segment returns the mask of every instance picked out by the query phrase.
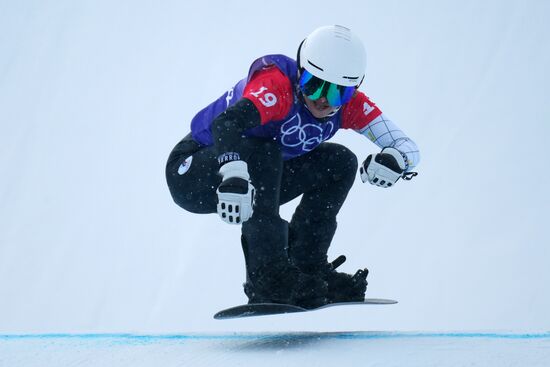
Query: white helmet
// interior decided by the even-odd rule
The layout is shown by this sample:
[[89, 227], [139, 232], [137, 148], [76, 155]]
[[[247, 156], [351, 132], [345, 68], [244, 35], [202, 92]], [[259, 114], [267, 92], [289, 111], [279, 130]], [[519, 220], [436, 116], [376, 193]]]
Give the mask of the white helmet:
[[364, 78], [366, 66], [366, 53], [362, 41], [347, 28], [339, 25], [319, 27], [311, 33], [302, 43], [298, 51], [298, 66], [305, 69], [315, 76], [329, 82], [344, 86], [353, 86], [358, 87]]

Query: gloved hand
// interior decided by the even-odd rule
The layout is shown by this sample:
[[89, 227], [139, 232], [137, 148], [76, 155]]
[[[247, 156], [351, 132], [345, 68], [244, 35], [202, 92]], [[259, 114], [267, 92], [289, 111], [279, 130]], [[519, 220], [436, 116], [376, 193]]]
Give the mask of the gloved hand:
[[217, 212], [224, 221], [230, 224], [240, 224], [251, 218], [253, 211], [253, 205], [255, 189], [250, 182], [250, 178], [247, 167], [247, 163], [241, 160], [235, 160], [225, 164], [220, 168], [219, 173], [224, 177], [216, 192], [218, 196]]
[[380, 153], [373, 155], [369, 155], [360, 168], [361, 181], [370, 183], [385, 188], [393, 186], [399, 178], [403, 176], [406, 166], [405, 160], [402, 154], [395, 148], [388, 147], [383, 149]]

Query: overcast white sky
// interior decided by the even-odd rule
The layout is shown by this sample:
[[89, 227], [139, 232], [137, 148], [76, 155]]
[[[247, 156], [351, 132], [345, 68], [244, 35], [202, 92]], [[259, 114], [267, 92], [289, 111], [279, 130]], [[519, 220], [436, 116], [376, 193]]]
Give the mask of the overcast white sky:
[[[550, 330], [550, 284], [548, 216], [550, 205], [547, 164], [550, 107], [548, 103], [550, 4], [544, 1], [342, 1], [325, 4], [281, 0], [276, 3], [255, 2], [107, 1], [0, 1], [0, 317], [0, 333], [55, 332], [156, 332], [258, 330]], [[347, 272], [367, 265], [371, 271], [368, 296], [398, 299], [399, 305], [367, 308], [338, 308], [305, 315], [226, 322], [214, 321], [211, 316], [219, 309], [246, 302], [241, 286], [245, 275], [237, 228], [226, 225], [214, 215], [200, 216], [184, 212], [172, 202], [164, 180], [164, 164], [171, 149], [188, 131], [192, 116], [245, 75], [252, 60], [269, 52], [294, 56], [299, 42], [317, 26], [336, 23], [348, 26], [364, 40], [368, 54], [367, 77], [362, 89], [421, 147], [420, 176], [386, 191], [357, 181], [341, 213], [331, 255], [347, 254]], [[361, 160], [378, 148], [356, 133], [341, 132], [333, 139], [352, 148]], [[283, 207], [283, 216], [290, 218], [295, 202]]]

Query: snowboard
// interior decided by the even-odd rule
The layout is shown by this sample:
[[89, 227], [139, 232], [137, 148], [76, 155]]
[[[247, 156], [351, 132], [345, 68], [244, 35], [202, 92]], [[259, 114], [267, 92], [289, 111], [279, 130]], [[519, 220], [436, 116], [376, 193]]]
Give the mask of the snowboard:
[[229, 319], [249, 317], [272, 315], [294, 313], [314, 311], [337, 306], [354, 305], [379, 305], [396, 304], [397, 301], [389, 299], [366, 298], [363, 302], [347, 302], [327, 304], [313, 309], [308, 309], [293, 305], [273, 303], [260, 303], [240, 305], [226, 309], [220, 311], [214, 315], [214, 319], [220, 320]]

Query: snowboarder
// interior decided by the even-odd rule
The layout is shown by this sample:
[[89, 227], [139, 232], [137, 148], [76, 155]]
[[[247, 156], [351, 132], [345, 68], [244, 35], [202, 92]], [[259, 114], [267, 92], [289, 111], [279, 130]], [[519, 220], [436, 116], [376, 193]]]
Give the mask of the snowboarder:
[[[326, 142], [340, 129], [352, 129], [368, 138], [382, 149], [380, 153], [368, 156], [359, 168], [361, 180], [385, 188], [393, 186], [400, 178], [410, 178], [420, 158], [417, 147], [359, 88], [365, 76], [366, 54], [361, 40], [347, 28], [335, 25], [318, 28], [305, 38], [298, 47], [297, 60], [281, 55], [266, 55], [253, 62], [247, 76], [212, 103], [196, 114], [191, 123], [191, 132], [178, 143], [170, 154], [166, 168], [166, 177], [172, 197], [179, 206], [192, 213], [218, 213], [222, 220], [230, 224], [242, 225], [241, 241], [246, 263], [246, 279], [244, 289], [250, 303], [266, 302], [292, 304], [307, 308], [313, 308], [329, 303], [364, 300], [367, 272], [359, 271], [354, 275], [337, 272], [326, 256], [337, 226], [336, 218], [354, 181], [358, 166], [357, 156], [343, 145]], [[279, 216], [279, 206], [303, 195], [289, 224]]]

